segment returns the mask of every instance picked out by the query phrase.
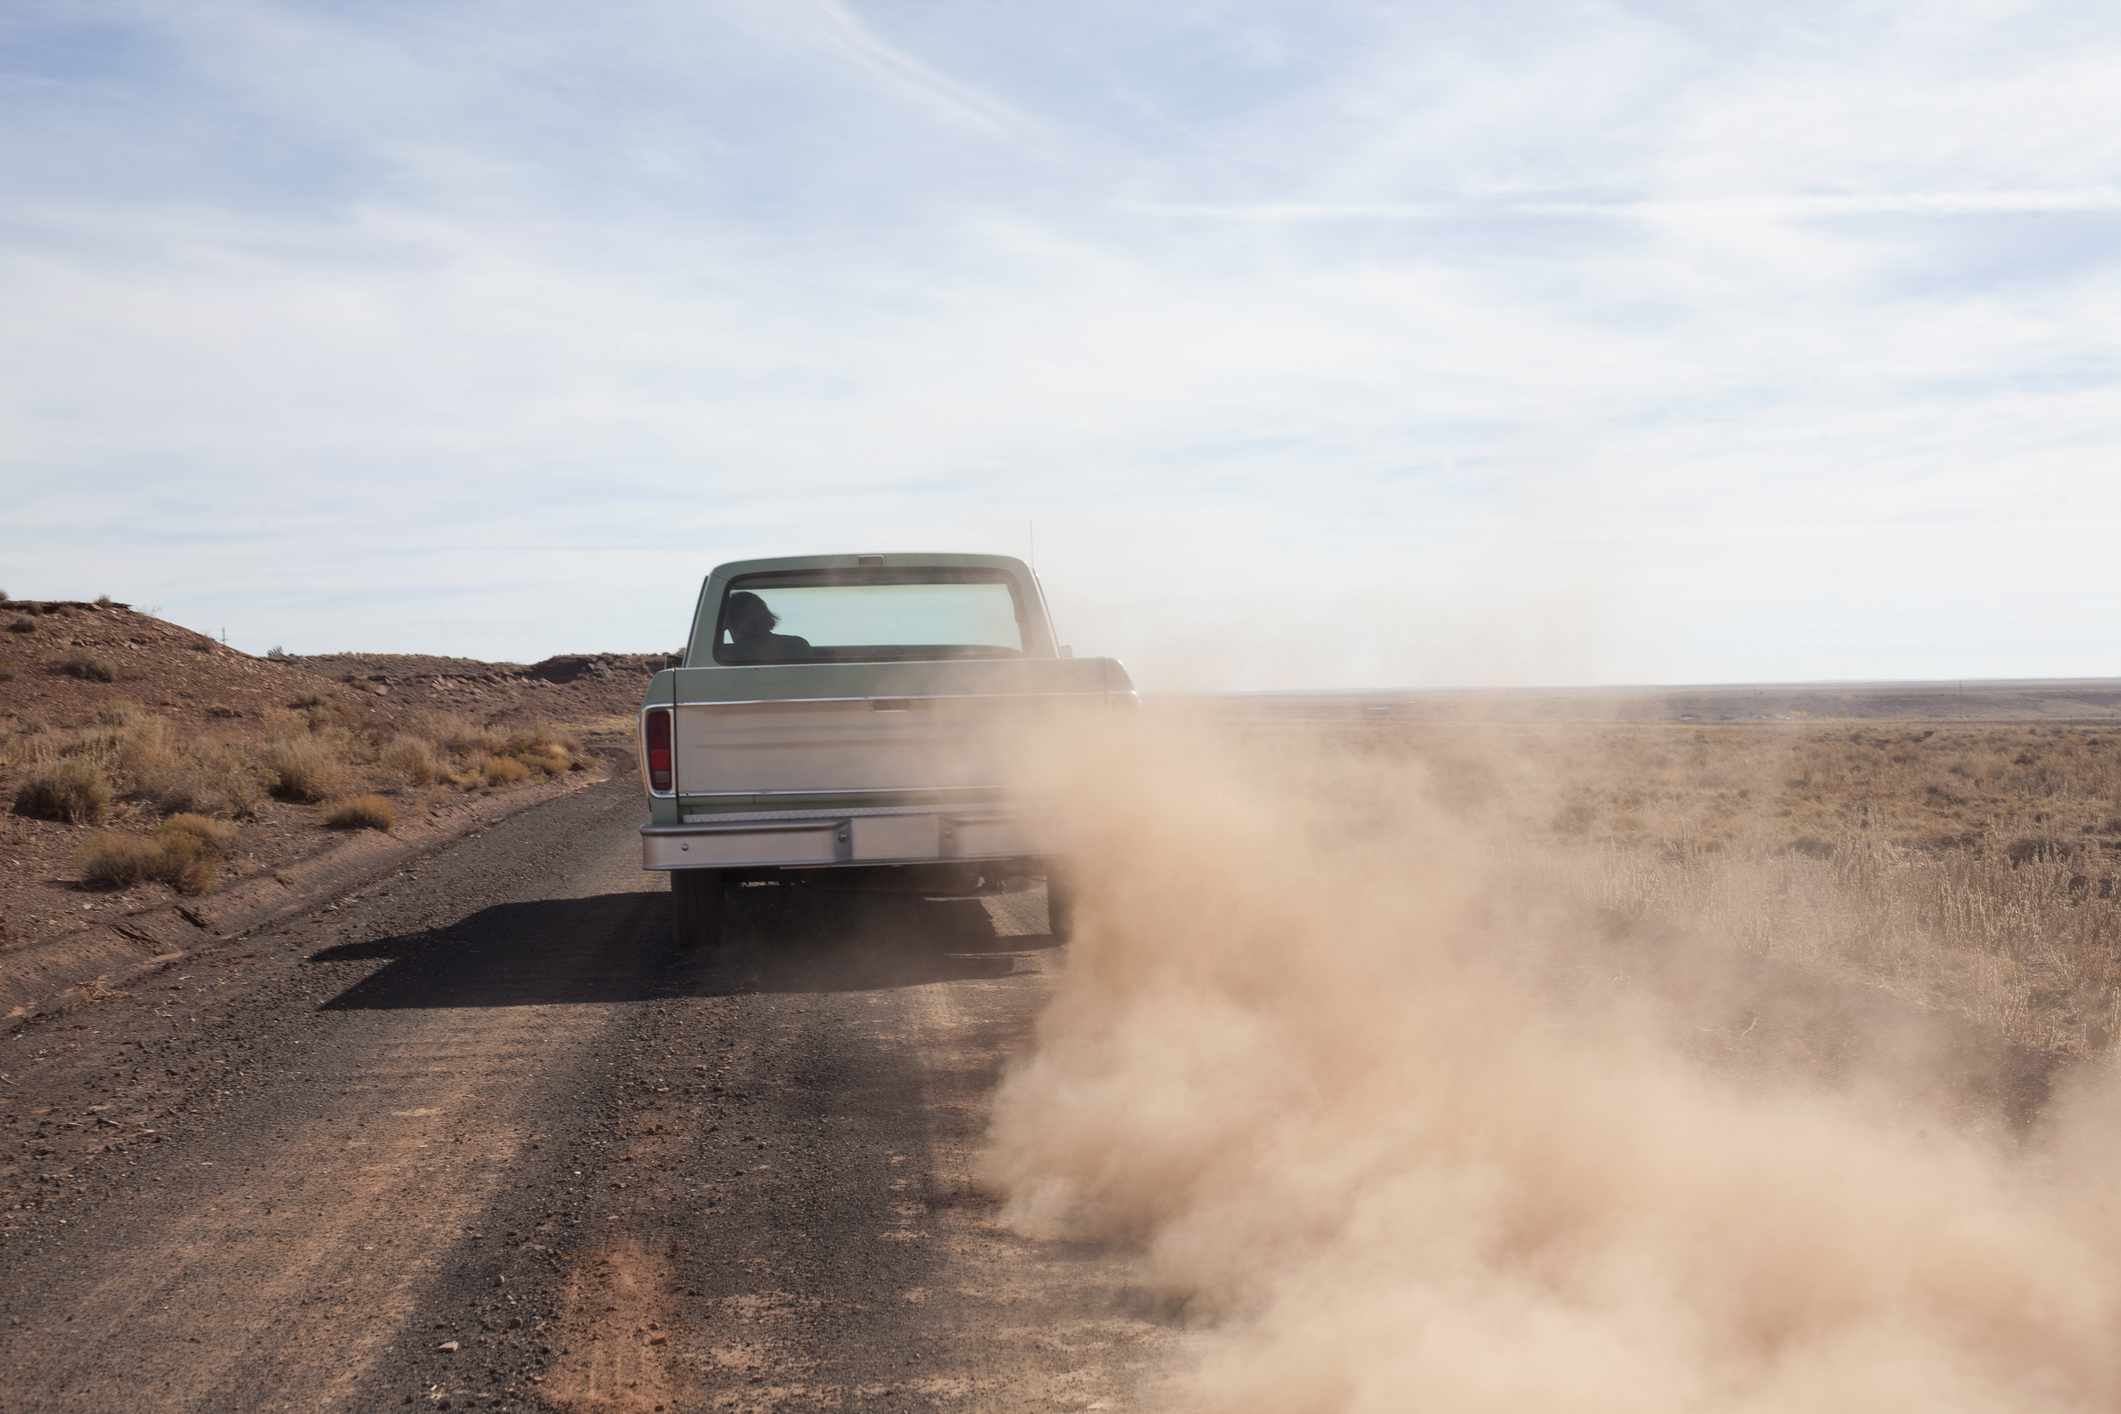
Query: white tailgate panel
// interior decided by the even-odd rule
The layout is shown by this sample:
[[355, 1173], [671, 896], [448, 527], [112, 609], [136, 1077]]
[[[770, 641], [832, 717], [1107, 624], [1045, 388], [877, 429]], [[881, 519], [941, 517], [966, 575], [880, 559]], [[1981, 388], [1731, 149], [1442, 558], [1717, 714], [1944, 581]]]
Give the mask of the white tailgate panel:
[[881, 709], [868, 700], [820, 702], [769, 702], [679, 707], [676, 727], [677, 789], [681, 797], [720, 793], [874, 791], [995, 787], [1007, 781], [1002, 765], [1012, 745], [1020, 752], [1024, 737], [1053, 711], [1099, 704], [1097, 696], [1072, 700], [1041, 697], [969, 696], [889, 702]]

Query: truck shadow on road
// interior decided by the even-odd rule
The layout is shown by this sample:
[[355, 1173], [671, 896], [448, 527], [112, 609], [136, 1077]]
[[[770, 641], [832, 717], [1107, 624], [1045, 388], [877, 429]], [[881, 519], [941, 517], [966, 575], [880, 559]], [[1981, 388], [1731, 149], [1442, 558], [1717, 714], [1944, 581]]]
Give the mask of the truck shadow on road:
[[725, 944], [707, 951], [680, 950], [671, 935], [666, 894], [633, 891], [580, 898], [525, 901], [485, 907], [442, 929], [347, 943], [317, 951], [309, 960], [319, 966], [386, 960], [321, 1005], [323, 1011], [642, 1002], [666, 997], [879, 990], [944, 982], [1007, 977], [1019, 971], [1025, 955], [1055, 946], [1045, 934], [1003, 936], [979, 898], [940, 899], [761, 888], [742, 890], [731, 900]]

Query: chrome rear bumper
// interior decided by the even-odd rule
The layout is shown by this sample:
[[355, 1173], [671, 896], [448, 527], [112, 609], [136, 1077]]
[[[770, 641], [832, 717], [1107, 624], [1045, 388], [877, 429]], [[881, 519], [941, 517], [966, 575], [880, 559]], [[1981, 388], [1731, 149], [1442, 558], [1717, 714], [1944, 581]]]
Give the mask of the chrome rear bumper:
[[679, 824], [643, 826], [643, 868], [651, 870], [698, 868], [798, 868], [925, 863], [1017, 858], [1045, 853], [1035, 829], [1011, 813], [983, 807], [958, 810], [921, 806], [877, 808], [692, 815]]

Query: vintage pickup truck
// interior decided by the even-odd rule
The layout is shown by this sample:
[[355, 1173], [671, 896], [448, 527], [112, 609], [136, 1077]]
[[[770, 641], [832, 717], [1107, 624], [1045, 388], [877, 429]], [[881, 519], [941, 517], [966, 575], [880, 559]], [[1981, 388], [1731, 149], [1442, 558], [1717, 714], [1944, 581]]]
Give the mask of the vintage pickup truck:
[[718, 942], [729, 887], [757, 882], [861, 882], [941, 893], [1046, 880], [1051, 932], [1065, 938], [1071, 914], [1066, 880], [1036, 809], [1011, 797], [1005, 764], [1030, 733], [1055, 716], [1136, 705], [1132, 683], [1116, 660], [1079, 658], [1056, 642], [1036, 575], [1013, 557], [961, 554], [874, 554], [761, 559], [722, 564], [705, 579], [680, 667], [659, 671], [650, 683], [640, 718], [641, 770], [651, 816], [642, 831], [644, 868], [670, 873], [674, 927], [681, 944]]

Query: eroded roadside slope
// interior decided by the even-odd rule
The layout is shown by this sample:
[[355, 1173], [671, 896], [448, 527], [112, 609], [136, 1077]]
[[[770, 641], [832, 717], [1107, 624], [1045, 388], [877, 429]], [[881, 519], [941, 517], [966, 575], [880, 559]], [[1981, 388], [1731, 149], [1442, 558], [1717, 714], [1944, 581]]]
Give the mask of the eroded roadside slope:
[[316, 874], [347, 887], [361, 859], [431, 845], [534, 801], [602, 776], [608, 759], [624, 763], [627, 725], [653, 660], [639, 655], [576, 655], [529, 666], [391, 657], [252, 657], [206, 636], [108, 601], [0, 603], [0, 1017], [42, 1007], [70, 985], [115, 984], [141, 959], [183, 951], [261, 920], [285, 897], [299, 904]]

